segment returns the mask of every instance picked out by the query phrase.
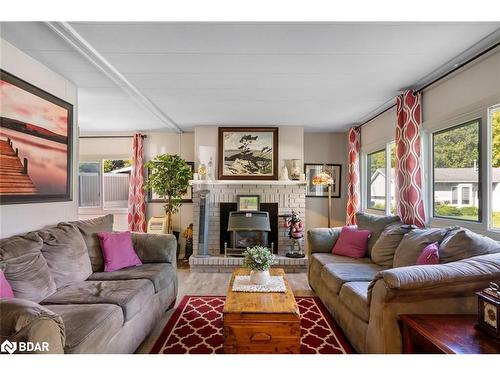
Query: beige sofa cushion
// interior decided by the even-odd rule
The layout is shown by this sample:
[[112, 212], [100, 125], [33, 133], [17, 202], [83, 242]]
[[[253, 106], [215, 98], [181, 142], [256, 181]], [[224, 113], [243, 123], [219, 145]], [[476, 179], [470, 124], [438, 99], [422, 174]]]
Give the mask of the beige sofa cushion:
[[432, 229], [416, 229], [404, 235], [403, 239], [396, 250], [393, 263], [393, 267], [402, 267], [415, 265], [418, 258], [424, 248], [428, 245], [435, 242], [441, 242], [449, 231], [449, 228], [436, 228]]
[[352, 313], [367, 323], [369, 321], [370, 309], [368, 302], [368, 287], [371, 282], [357, 281], [347, 283], [342, 286], [339, 296], [340, 300], [347, 306]]
[[104, 262], [97, 233], [102, 231], [109, 232], [113, 230], [113, 215], [108, 215], [92, 219], [70, 222], [73, 224], [80, 230], [87, 247], [93, 271], [95, 272], [104, 270]]
[[147, 303], [150, 298], [154, 293], [154, 287], [151, 281], [142, 279], [138, 280], [97, 281], [86, 281], [69, 285], [59, 290], [55, 293], [44, 300], [41, 304], [46, 305], [58, 304], [62, 305], [73, 304], [114, 304], [122, 308], [125, 321], [129, 320], [139, 312]]
[[69, 305], [46, 305], [44, 306], [59, 315], [64, 323], [66, 330], [66, 341], [64, 349], [65, 353], [102, 353], [106, 351], [106, 345], [120, 330], [124, 324], [122, 310], [119, 306], [112, 304], [89, 304]]
[[168, 287], [175, 282], [176, 274], [176, 268], [168, 263], [150, 263], [148, 264], [144, 264], [140, 266], [132, 267], [127, 268], [111, 272], [97, 272], [92, 274], [89, 278], [89, 280], [127, 280], [148, 279], [153, 283], [156, 293]]
[[386, 227], [374, 245], [371, 252], [371, 258], [373, 262], [381, 266], [388, 267], [393, 267], [393, 261], [396, 250], [402, 240], [404, 235], [416, 227], [399, 223], [393, 223]]
[[368, 243], [367, 252], [367, 256], [371, 256], [371, 254], [373, 247], [377, 241], [381, 234], [387, 226], [393, 223], [401, 223], [399, 216], [382, 216], [372, 215], [360, 212], [356, 213], [356, 220], [358, 229], [365, 230], [369, 230], [371, 233]]
[[486, 254], [499, 253], [500, 251], [500, 244], [496, 241], [484, 236], [475, 233], [465, 228], [455, 228], [447, 234], [440, 245], [439, 251], [440, 259], [440, 263], [446, 263]]
[[53, 278], [46, 261], [41, 252], [42, 244], [42, 240], [34, 233], [32, 232], [25, 235], [15, 236], [0, 240], [0, 269], [2, 269], [6, 278], [11, 286], [15, 297], [29, 300], [35, 302], [39, 302], [56, 291], [56, 285]]
[[365, 281], [370, 282], [378, 272], [385, 269], [385, 268], [375, 264], [348, 263], [340, 264], [342, 263], [334, 264], [326, 264], [321, 272], [321, 278], [332, 292], [336, 294], [340, 293], [342, 286], [346, 283], [356, 281]]
[[85, 281], [92, 273], [92, 268], [87, 248], [78, 228], [68, 223], [62, 223], [54, 227], [45, 230], [41, 230], [37, 232], [43, 241], [42, 253], [54, 278], [57, 288], [60, 288], [74, 282]]

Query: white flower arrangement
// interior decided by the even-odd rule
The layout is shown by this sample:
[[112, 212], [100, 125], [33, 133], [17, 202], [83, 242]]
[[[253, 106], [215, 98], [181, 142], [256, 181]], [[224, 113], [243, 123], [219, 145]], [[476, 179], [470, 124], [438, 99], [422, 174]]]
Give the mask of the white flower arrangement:
[[245, 258], [243, 263], [244, 267], [248, 268], [253, 271], [265, 271], [270, 269], [275, 262], [275, 256], [267, 247], [259, 246], [253, 246], [255, 247], [249, 248], [243, 253]]

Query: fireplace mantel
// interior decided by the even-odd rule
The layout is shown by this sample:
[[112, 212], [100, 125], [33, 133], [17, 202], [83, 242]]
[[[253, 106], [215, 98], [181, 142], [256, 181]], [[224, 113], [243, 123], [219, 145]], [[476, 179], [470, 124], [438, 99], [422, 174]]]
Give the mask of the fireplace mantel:
[[189, 183], [191, 185], [271, 185], [286, 186], [291, 185], [298, 186], [307, 184], [307, 181], [285, 180], [190, 180]]

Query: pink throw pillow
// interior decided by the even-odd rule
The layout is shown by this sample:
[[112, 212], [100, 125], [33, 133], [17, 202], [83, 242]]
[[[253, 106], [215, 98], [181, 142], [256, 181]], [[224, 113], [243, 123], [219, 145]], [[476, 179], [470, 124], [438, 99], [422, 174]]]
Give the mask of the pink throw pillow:
[[109, 272], [128, 267], [142, 265], [141, 261], [134, 250], [130, 231], [124, 232], [98, 232], [97, 235], [100, 241], [100, 245], [104, 260], [104, 272]]
[[367, 249], [368, 239], [370, 238], [371, 232], [368, 230], [359, 230], [351, 225], [343, 227], [339, 236], [332, 250], [333, 254], [345, 256], [355, 258], [361, 258], [365, 256]]
[[4, 273], [0, 269], [0, 298], [11, 299], [9, 298], [14, 298], [14, 295], [10, 284], [5, 277]]
[[439, 246], [438, 242], [435, 242], [428, 245], [423, 249], [421, 254], [420, 255], [417, 260], [416, 265], [428, 265], [439, 264]]

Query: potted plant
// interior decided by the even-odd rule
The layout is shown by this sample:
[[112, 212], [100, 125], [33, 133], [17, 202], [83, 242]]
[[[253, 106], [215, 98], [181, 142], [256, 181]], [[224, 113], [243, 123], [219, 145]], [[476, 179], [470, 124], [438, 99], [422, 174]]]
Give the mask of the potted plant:
[[163, 154], [158, 156], [144, 164], [150, 171], [148, 179], [145, 185], [145, 189], [150, 189], [161, 198], [165, 200], [165, 210], [167, 217], [167, 232], [172, 233], [173, 229], [172, 220], [173, 216], [179, 209], [182, 203], [182, 196], [186, 193], [189, 186], [189, 181], [192, 177], [192, 169], [179, 155]]
[[255, 247], [249, 248], [243, 253], [244, 257], [243, 265], [251, 270], [250, 275], [250, 280], [253, 284], [260, 285], [264, 285], [269, 282], [270, 278], [269, 270], [274, 263], [275, 257], [267, 247], [257, 246], [253, 246]]

